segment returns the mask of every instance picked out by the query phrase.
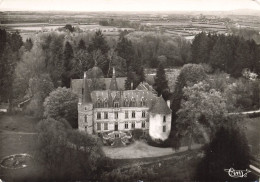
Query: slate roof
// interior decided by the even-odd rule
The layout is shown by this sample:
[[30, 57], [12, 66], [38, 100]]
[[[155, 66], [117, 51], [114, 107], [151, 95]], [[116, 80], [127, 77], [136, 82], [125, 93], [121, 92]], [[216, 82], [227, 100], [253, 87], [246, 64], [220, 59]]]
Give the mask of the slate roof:
[[[71, 88], [73, 92], [80, 96], [82, 94], [83, 80], [84, 79], [72, 79], [71, 82]], [[124, 77], [119, 77], [121, 78], [116, 78], [118, 90], [125, 90], [125, 80], [128, 78]], [[111, 80], [111, 78], [102, 78], [98, 79], [102, 81], [103, 83], [104, 81], [105, 86], [105, 90], [108, 90], [110, 86]], [[92, 80], [90, 79], [86, 79], [88, 80], [88, 84], [90, 91], [92, 91], [91, 88]]]
[[137, 86], [136, 90], [148, 90], [152, 92], [153, 94], [157, 94], [157, 93], [153, 88], [151, 85], [146, 82], [143, 82], [142, 84], [142, 82]]
[[[113, 101], [116, 100], [118, 103], [119, 101], [119, 107], [142, 107], [142, 105], [141, 101], [143, 101], [146, 107], [151, 108], [154, 103], [155, 103], [156, 97], [152, 92], [148, 91], [135, 90], [117, 91], [101, 90], [103, 91], [95, 91], [91, 92], [91, 96], [93, 103], [97, 103], [98, 100], [102, 102], [106, 101], [107, 100], [110, 107], [113, 105]], [[128, 106], [124, 105], [127, 104], [124, 102], [128, 101]]]
[[[105, 107], [106, 102], [108, 107], [113, 107], [114, 102], [118, 102], [120, 107], [149, 107], [150, 112], [154, 113], [163, 114], [171, 114], [171, 111], [167, 104], [162, 97], [158, 97], [151, 86], [147, 83], [143, 83], [138, 86], [136, 90], [124, 90], [124, 86], [126, 77], [116, 78], [117, 85], [119, 90], [109, 90], [110, 86], [111, 78], [99, 78], [103, 80], [106, 86], [106, 90], [96, 90], [92, 91], [89, 87], [91, 100], [95, 107], [97, 107], [99, 102], [102, 105], [98, 107], [100, 107]], [[72, 91], [78, 95], [81, 101], [82, 97], [82, 93], [83, 79], [72, 79], [71, 82], [71, 87]], [[88, 86], [92, 83], [92, 79], [87, 79]]]
[[172, 111], [171, 110], [168, 106], [164, 99], [161, 97], [157, 97], [156, 100], [155, 104], [151, 107], [150, 111], [151, 113], [162, 114], [166, 115], [171, 114]]

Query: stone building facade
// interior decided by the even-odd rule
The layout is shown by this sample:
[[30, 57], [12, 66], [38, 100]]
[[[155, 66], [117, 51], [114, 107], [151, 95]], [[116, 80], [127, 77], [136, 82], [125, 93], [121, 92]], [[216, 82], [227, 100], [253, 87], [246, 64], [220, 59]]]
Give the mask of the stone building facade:
[[[158, 97], [150, 85], [146, 83], [142, 83], [134, 90], [123, 90], [122, 86], [118, 86], [118, 82], [115, 74], [115, 70], [113, 70], [113, 75], [110, 81], [109, 87], [104, 90], [90, 90], [89, 85], [90, 80], [87, 77], [86, 71], [84, 74], [84, 79], [78, 80], [78, 84], [72, 84], [72, 90], [79, 94], [78, 113], [78, 126], [80, 131], [85, 131], [90, 134], [95, 134], [107, 132], [122, 133], [122, 132], [131, 131], [135, 129], [141, 129], [145, 132], [149, 133], [152, 138], [163, 140], [167, 139], [169, 135], [171, 127], [171, 111], [169, 106], [162, 97]], [[82, 86], [80, 87], [80, 82]]]

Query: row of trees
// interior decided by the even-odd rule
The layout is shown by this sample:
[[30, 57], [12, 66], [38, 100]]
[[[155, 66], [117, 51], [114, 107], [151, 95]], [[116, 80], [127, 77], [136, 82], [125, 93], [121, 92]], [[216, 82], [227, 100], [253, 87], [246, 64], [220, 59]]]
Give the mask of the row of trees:
[[14, 74], [16, 66], [20, 60], [21, 58], [21, 53], [20, 49], [23, 45], [23, 42], [21, 37], [18, 32], [10, 33], [9, 33], [4, 30], [0, 29], [0, 101], [5, 101], [5, 102], [9, 101], [12, 106], [12, 102], [14, 95], [12, 91], [14, 86], [14, 81], [15, 77]]
[[253, 72], [260, 74], [260, 66], [259, 62], [260, 58], [259, 52], [259, 48], [254, 40], [246, 40], [243, 38], [237, 36], [233, 36], [215, 35], [207, 34], [204, 32], [201, 33], [196, 35], [193, 42], [191, 46], [191, 62], [197, 64], [201, 63], [205, 63], [211, 65], [214, 70], [218, 69], [224, 71], [229, 74], [235, 77], [239, 77], [243, 75], [242, 74], [243, 69], [249, 69]]

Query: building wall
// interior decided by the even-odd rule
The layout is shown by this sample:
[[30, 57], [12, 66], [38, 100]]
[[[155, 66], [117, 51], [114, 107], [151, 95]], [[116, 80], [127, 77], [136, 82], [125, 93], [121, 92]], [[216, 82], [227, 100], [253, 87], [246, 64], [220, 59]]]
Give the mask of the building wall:
[[93, 123], [94, 125], [93, 120], [93, 104], [82, 105], [80, 102], [78, 105], [78, 127], [80, 131], [85, 131], [90, 134], [93, 134]]
[[[121, 131], [126, 131], [140, 128], [144, 129], [148, 129], [149, 127], [149, 123], [148, 119], [149, 117], [148, 108], [146, 107], [122, 107], [118, 108], [95, 108], [93, 113], [93, 118], [95, 125], [95, 132], [100, 133], [98, 132], [113, 131], [115, 130], [115, 123], [119, 124], [118, 125], [118, 130]], [[105, 114], [103, 113], [107, 112], [108, 114], [108, 119], [104, 119]], [[104, 126], [106, 122], [108, 125], [108, 130], [105, 130]], [[98, 113], [102, 114], [101, 115], [101, 119], [97, 118]], [[99, 131], [97, 127], [99, 124], [97, 123], [101, 123], [100, 124], [101, 127]], [[128, 118], [125, 117], [125, 112], [127, 111], [128, 113]], [[134, 111], [135, 113], [135, 118], [132, 117], [132, 112]], [[115, 113], [117, 112], [118, 114], [118, 118], [115, 118]], [[132, 128], [132, 123], [134, 122], [135, 124], [135, 128]], [[142, 117], [142, 112], [145, 112], [145, 117]], [[145, 127], [142, 127], [142, 122], [145, 122]], [[127, 122], [128, 124], [128, 128], [124, 127]]]
[[[171, 127], [171, 114], [167, 115], [165, 115], [166, 117], [166, 122], [163, 122], [163, 119], [164, 115], [160, 114], [156, 114], [150, 113], [149, 124], [149, 135], [153, 138], [151, 139], [155, 139], [166, 140], [167, 139], [170, 133]], [[164, 125], [166, 128], [165, 133], [163, 130]]]

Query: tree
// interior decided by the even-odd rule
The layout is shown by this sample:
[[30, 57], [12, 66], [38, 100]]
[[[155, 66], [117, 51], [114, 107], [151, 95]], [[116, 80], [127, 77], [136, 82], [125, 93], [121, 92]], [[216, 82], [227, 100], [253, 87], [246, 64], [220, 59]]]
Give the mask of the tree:
[[164, 92], [164, 91], [169, 89], [168, 86], [168, 82], [166, 78], [166, 74], [165, 73], [163, 64], [160, 64], [158, 68], [157, 69], [156, 75], [155, 78], [154, 88], [157, 92], [159, 97], [163, 92]]
[[41, 34], [39, 37], [39, 42], [38, 40], [40, 47], [38, 47], [38, 51], [42, 51], [45, 58], [45, 69], [50, 75], [55, 87], [56, 88], [61, 85], [61, 80], [62, 76], [61, 76], [64, 72], [63, 60], [64, 56], [64, 52], [63, 48], [64, 42], [64, 34], [51, 33], [49, 34]]
[[40, 121], [37, 127], [38, 134], [36, 138], [36, 154], [35, 156], [38, 161], [43, 164], [43, 165], [47, 171], [47, 178], [51, 178], [47, 180], [61, 179], [66, 173], [62, 170], [67, 168], [68, 167], [68, 163], [66, 164], [66, 161], [69, 162], [67, 156], [68, 158], [68, 151], [67, 147], [68, 143], [67, 138], [67, 134], [68, 126], [65, 121], [58, 121], [51, 118], [47, 118], [47, 119]]
[[46, 170], [47, 174], [43, 174], [43, 181], [65, 181], [69, 180], [72, 181], [79, 180], [86, 181], [95, 179], [96, 180], [100, 179], [99, 174], [111, 168], [110, 161], [106, 159], [100, 145], [99, 138], [91, 136], [86, 133], [82, 133], [76, 130], [72, 130], [69, 124], [64, 120], [60, 120], [58, 121], [51, 118], [47, 118], [39, 122], [37, 126], [38, 134], [36, 138], [36, 149], [35, 158], [41, 163], [45, 170]]
[[117, 44], [116, 49], [118, 56], [119, 56], [126, 60], [126, 65], [127, 71], [129, 71], [131, 64], [132, 62], [133, 64], [134, 58], [133, 60], [134, 56], [134, 51], [133, 46], [131, 41], [129, 40], [124, 36], [120, 36], [119, 40]]
[[52, 81], [49, 75], [47, 74], [42, 74], [36, 77], [30, 78], [29, 83], [28, 93], [27, 93], [31, 99], [29, 104], [26, 108], [26, 111], [32, 114], [36, 117], [41, 118], [43, 115], [44, 110], [43, 105], [43, 103], [45, 99], [54, 88]]
[[177, 113], [178, 118], [176, 121], [177, 131], [183, 136], [188, 136], [189, 140], [188, 148], [191, 150], [192, 138], [197, 135], [197, 136], [202, 135], [207, 143], [210, 139], [210, 134], [213, 133], [227, 115], [227, 110], [225, 101], [220, 92], [210, 88], [208, 84], [200, 82], [189, 87], [184, 87], [183, 91], [184, 93], [183, 98], [180, 109]]
[[68, 121], [73, 128], [77, 128], [78, 123], [77, 119], [78, 115], [77, 105], [78, 103], [78, 99], [77, 95], [72, 92], [70, 91], [72, 90], [63, 87], [63, 88], [60, 87], [55, 90], [51, 92], [44, 102], [44, 116], [48, 118], [53, 118], [58, 120], [58, 119], [62, 118]]
[[104, 55], [105, 54], [102, 54], [101, 50], [97, 49], [97, 50], [92, 51], [92, 58], [95, 66], [99, 66], [97, 67], [101, 68], [103, 74], [106, 73], [107, 73], [108, 69], [108, 61]]
[[98, 30], [95, 34], [88, 48], [88, 52], [91, 52], [99, 49], [100, 50], [102, 54], [106, 54], [108, 52], [109, 48], [109, 45], [108, 47], [107, 42], [104, 37], [101, 31], [102, 30]]
[[75, 52], [74, 60], [73, 58], [72, 63], [73, 67], [72, 65], [71, 77], [75, 79], [78, 79], [83, 77], [85, 71], [88, 70], [94, 66], [94, 60], [92, 59], [92, 55], [87, 52], [87, 50], [83, 50], [81, 49]]
[[86, 50], [86, 46], [84, 40], [82, 39], [81, 38], [78, 44], [78, 50]]
[[203, 32], [198, 34], [197, 34], [194, 39], [192, 43], [191, 47], [192, 63], [207, 63], [209, 60], [209, 56], [210, 52], [209, 47], [209, 39], [205, 32]]
[[66, 24], [64, 28], [70, 31], [70, 32], [74, 32], [75, 28], [70, 24]]
[[202, 160], [199, 164], [196, 170], [195, 180], [198, 181], [253, 181], [257, 179], [256, 176], [253, 176], [252, 173], [248, 173], [247, 177], [239, 178], [231, 178], [225, 170], [232, 168], [236, 170], [244, 170], [248, 169], [250, 162], [251, 157], [249, 148], [246, 137], [243, 131], [235, 125], [232, 125], [228, 127], [220, 127], [212, 140], [209, 144], [205, 149], [205, 155]]
[[116, 74], [117, 77], [121, 77], [126, 76], [126, 60], [117, 55], [117, 53], [114, 49], [110, 49], [108, 52], [108, 57], [107, 55], [109, 63], [107, 75], [107, 77], [111, 77], [112, 75], [113, 68], [115, 68]]
[[[180, 109], [181, 105], [181, 101], [183, 98], [183, 88], [188, 85], [191, 86], [194, 84], [204, 80], [207, 79], [207, 76], [202, 66], [201, 65], [191, 64], [187, 64], [183, 66], [177, 79], [175, 86], [174, 91], [171, 102], [171, 108], [173, 112], [173, 122], [177, 119], [176, 112]], [[172, 127], [173, 125], [174, 123], [172, 123]]]
[[64, 86], [68, 88], [70, 87], [70, 82], [72, 66], [72, 60], [74, 56], [72, 47], [69, 42], [66, 42], [63, 55], [63, 62], [64, 72], [62, 74], [62, 86]]
[[145, 75], [144, 69], [143, 66], [142, 67], [141, 66], [138, 74], [140, 77], [140, 82], [144, 82], [146, 80]]
[[7, 42], [8, 42], [12, 50], [12, 51], [17, 52], [18, 52], [21, 47], [22, 47], [23, 43], [22, 38], [18, 31], [15, 32], [11, 34], [8, 34], [7, 38]]
[[25, 49], [28, 51], [30, 51], [32, 49], [33, 45], [31, 38], [26, 39], [26, 42], [24, 44]]
[[7, 39], [7, 33], [5, 29], [0, 29], [0, 57], [1, 57], [6, 45]]

